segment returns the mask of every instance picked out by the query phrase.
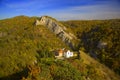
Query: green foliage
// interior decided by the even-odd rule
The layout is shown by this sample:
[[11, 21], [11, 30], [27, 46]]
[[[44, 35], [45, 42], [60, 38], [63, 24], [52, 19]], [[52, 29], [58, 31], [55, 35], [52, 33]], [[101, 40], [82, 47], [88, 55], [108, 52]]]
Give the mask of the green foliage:
[[58, 67], [52, 69], [55, 71], [50, 70], [54, 73], [51, 74], [54, 75], [53, 80], [83, 80], [81, 76], [81, 73], [71, 65], [67, 62], [65, 61], [58, 61], [57, 63]]
[[[80, 40], [80, 42], [78, 46], [78, 49], [82, 47], [83, 48], [84, 48], [86, 52], [90, 53], [93, 57], [98, 58], [101, 62], [105, 64], [112, 69], [117, 73], [120, 74], [120, 64], [119, 66], [120, 58], [120, 36], [119, 38], [120, 32], [120, 20], [118, 19], [114, 19], [116, 20], [102, 20], [80, 21], [72, 21], [62, 22], [66, 25], [71, 26], [67, 28], [69, 28], [72, 29], [74, 33]], [[99, 46], [99, 45], [103, 43], [106, 43], [106, 45], [102, 46], [103, 45]]]
[[[32, 69], [35, 69], [33, 70], [30, 69], [29, 73], [28, 71], [28, 77], [27, 75], [26, 79], [34, 79], [38, 80], [42, 79], [47, 80], [72, 80], [70, 79], [75, 80], [83, 80], [83, 79], [80, 72], [74, 67], [69, 63], [65, 61], [61, 61], [57, 60], [59, 61], [50, 60], [50, 57], [49, 60], [53, 63], [48, 65], [45, 63], [49, 63], [48, 59], [45, 58], [41, 60], [45, 62], [42, 62], [37, 65], [32, 67]], [[39, 73], [36, 74], [35, 71], [37, 71], [37, 69], [41, 68], [39, 69], [41, 69]], [[38, 66], [39, 68], [37, 68]], [[30, 73], [32, 74], [29, 74]]]
[[16, 73], [23, 70], [27, 65], [35, 64], [38, 59], [39, 62], [39, 58], [44, 58], [53, 57], [53, 55], [51, 51], [55, 49], [60, 48], [66, 47], [66, 45], [62, 42], [51, 32], [46, 28], [43, 26], [36, 26], [34, 25], [36, 18], [34, 17], [31, 18], [26, 16], [18, 16], [10, 19], [0, 20], [0, 77], [8, 76], [14, 73]]

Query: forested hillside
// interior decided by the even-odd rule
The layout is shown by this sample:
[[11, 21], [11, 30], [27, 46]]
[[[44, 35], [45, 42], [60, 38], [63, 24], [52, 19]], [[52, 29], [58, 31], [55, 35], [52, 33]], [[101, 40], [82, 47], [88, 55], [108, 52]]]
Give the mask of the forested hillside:
[[0, 77], [7, 76], [11, 74], [13, 74], [21, 71], [28, 65], [35, 64], [33, 63], [37, 62], [37, 57], [41, 58], [44, 57], [53, 57], [53, 54], [49, 51], [51, 51], [55, 49], [65, 47], [67, 48], [64, 43], [59, 40], [61, 39], [59, 39], [46, 28], [43, 26], [34, 26], [34, 25], [36, 18], [31, 18], [24, 16], [19, 16], [11, 19], [1, 20], [0, 23]]
[[[82, 53], [80, 57], [75, 56], [71, 58], [62, 60], [59, 60], [54, 57], [53, 51], [62, 48], [71, 49], [63, 42], [52, 32], [45, 26], [41, 25], [35, 25], [35, 22], [38, 17], [37, 17], [18, 16], [13, 18], [8, 19], [0, 20], [0, 80], [51, 80], [119, 80], [120, 77], [108, 68], [98, 62], [82, 51], [90, 52], [88, 51], [92, 50], [89, 48], [91, 43], [91, 39], [89, 40], [84, 38], [84, 37], [88, 38], [87, 36], [94, 39], [95, 38], [96, 40], [96, 36], [90, 37], [92, 35], [91, 32], [95, 27], [90, 25], [92, 27], [85, 26], [90, 24], [89, 20], [87, 23], [85, 21], [84, 25], [85, 27], [86, 28], [79, 27], [82, 23], [83, 22], [79, 21], [77, 23], [73, 21], [72, 26], [68, 23], [70, 21], [63, 23], [68, 31], [75, 34], [81, 41], [78, 47], [74, 53], [78, 53], [79, 49], [80, 48]], [[98, 22], [100, 21], [94, 22], [93, 20], [93, 25], [96, 24], [100, 23], [103, 21]], [[101, 50], [95, 48], [95, 51], [98, 52], [98, 50]], [[115, 46], [116, 52], [118, 52], [117, 48]], [[100, 58], [101, 61], [107, 59], [101, 59], [101, 55]], [[89, 42], [89, 44], [85, 45], [86, 42]], [[90, 46], [94, 49], [94, 45]], [[118, 69], [118, 64], [115, 69]], [[107, 47], [107, 49], [111, 48], [112, 47]], [[101, 28], [98, 25], [98, 29]], [[105, 28], [103, 28], [99, 30], [103, 30]], [[89, 35], [87, 34], [90, 33]], [[118, 57], [119, 53], [117, 56]]]
[[102, 63], [103, 63], [109, 67], [113, 70], [118, 74], [120, 74], [120, 36], [119, 38], [120, 32], [120, 21], [119, 19], [113, 20], [99, 20], [83, 21], [71, 21], [61, 22], [65, 25], [69, 27], [67, 28], [70, 28], [73, 32], [80, 40], [78, 48], [80, 48], [87, 52], [93, 57], [97, 59]]

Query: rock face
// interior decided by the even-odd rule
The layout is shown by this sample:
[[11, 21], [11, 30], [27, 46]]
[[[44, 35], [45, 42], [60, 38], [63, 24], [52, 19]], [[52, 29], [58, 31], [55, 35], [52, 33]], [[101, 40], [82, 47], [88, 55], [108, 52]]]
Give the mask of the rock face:
[[74, 43], [71, 41], [76, 38], [73, 34], [69, 33], [66, 32], [66, 28], [61, 24], [57, 21], [47, 16], [43, 16], [43, 18], [42, 16], [40, 20], [36, 20], [36, 24], [35, 22], [36, 26], [39, 25], [43, 25], [47, 27], [47, 28], [53, 32], [63, 41], [72, 48], [74, 47]]

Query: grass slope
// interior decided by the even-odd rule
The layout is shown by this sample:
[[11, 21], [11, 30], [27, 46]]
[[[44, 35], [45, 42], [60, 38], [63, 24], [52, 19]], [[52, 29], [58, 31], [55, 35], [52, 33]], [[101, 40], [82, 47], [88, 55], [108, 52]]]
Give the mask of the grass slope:
[[37, 60], [36, 56], [47, 57], [53, 54], [49, 52], [51, 51], [60, 48], [66, 47], [67, 48], [65, 44], [51, 32], [44, 26], [34, 26], [34, 21], [35, 23], [36, 18], [31, 18], [24, 16], [19, 16], [9, 19], [1, 20], [0, 23], [0, 34], [1, 32], [0, 41], [0, 77], [2, 77], [10, 75], [23, 70], [27, 65], [29, 65], [33, 64]]
[[[82, 59], [84, 64], [91, 65], [96, 69], [97, 73], [99, 73], [99, 75], [102, 75], [100, 76], [107, 80], [116, 80], [120, 79], [120, 77], [117, 75], [107, 67], [105, 65], [101, 64], [96, 60], [91, 57], [82, 51], [80, 51], [80, 53], [81, 59]], [[115, 78], [115, 76], [116, 76], [116, 77]], [[99, 80], [99, 79], [98, 78], [98, 80]]]

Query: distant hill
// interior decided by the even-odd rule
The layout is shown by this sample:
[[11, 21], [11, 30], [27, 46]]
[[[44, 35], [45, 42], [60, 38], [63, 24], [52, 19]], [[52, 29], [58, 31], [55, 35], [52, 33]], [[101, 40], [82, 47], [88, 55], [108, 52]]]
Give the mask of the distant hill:
[[[76, 45], [75, 47], [74, 45], [74, 50], [68, 45], [66, 41], [62, 40], [64, 38], [59, 37], [59, 35], [55, 34], [55, 32], [49, 29], [53, 28], [53, 25], [50, 26], [46, 25], [36, 25], [36, 20], [41, 20], [41, 18], [37, 17], [17, 16], [16, 17], [2, 20], [0, 20], [0, 80], [26, 80], [24, 79], [33, 80], [119, 80], [120, 77], [113, 72], [113, 71], [101, 64], [84, 53], [83, 51], [87, 51], [87, 49], [83, 44], [82, 40], [79, 34], [76, 34], [75, 28], [71, 27], [72, 26], [65, 22], [59, 22], [51, 17], [47, 17], [47, 19], [49, 19], [57, 25], [63, 30], [65, 30], [65, 34], [66, 34], [70, 33], [78, 37], [80, 39], [77, 41], [73, 41], [76, 39], [74, 39], [70, 41]], [[64, 48], [73, 50], [75, 54], [76, 53], [79, 54], [79, 47], [81, 50], [80, 59], [76, 57], [68, 58], [70, 59], [60, 60], [56, 60], [54, 57], [53, 51], [62, 48]], [[52, 28], [47, 28], [50, 27]], [[78, 28], [77, 26], [76, 29]]]

